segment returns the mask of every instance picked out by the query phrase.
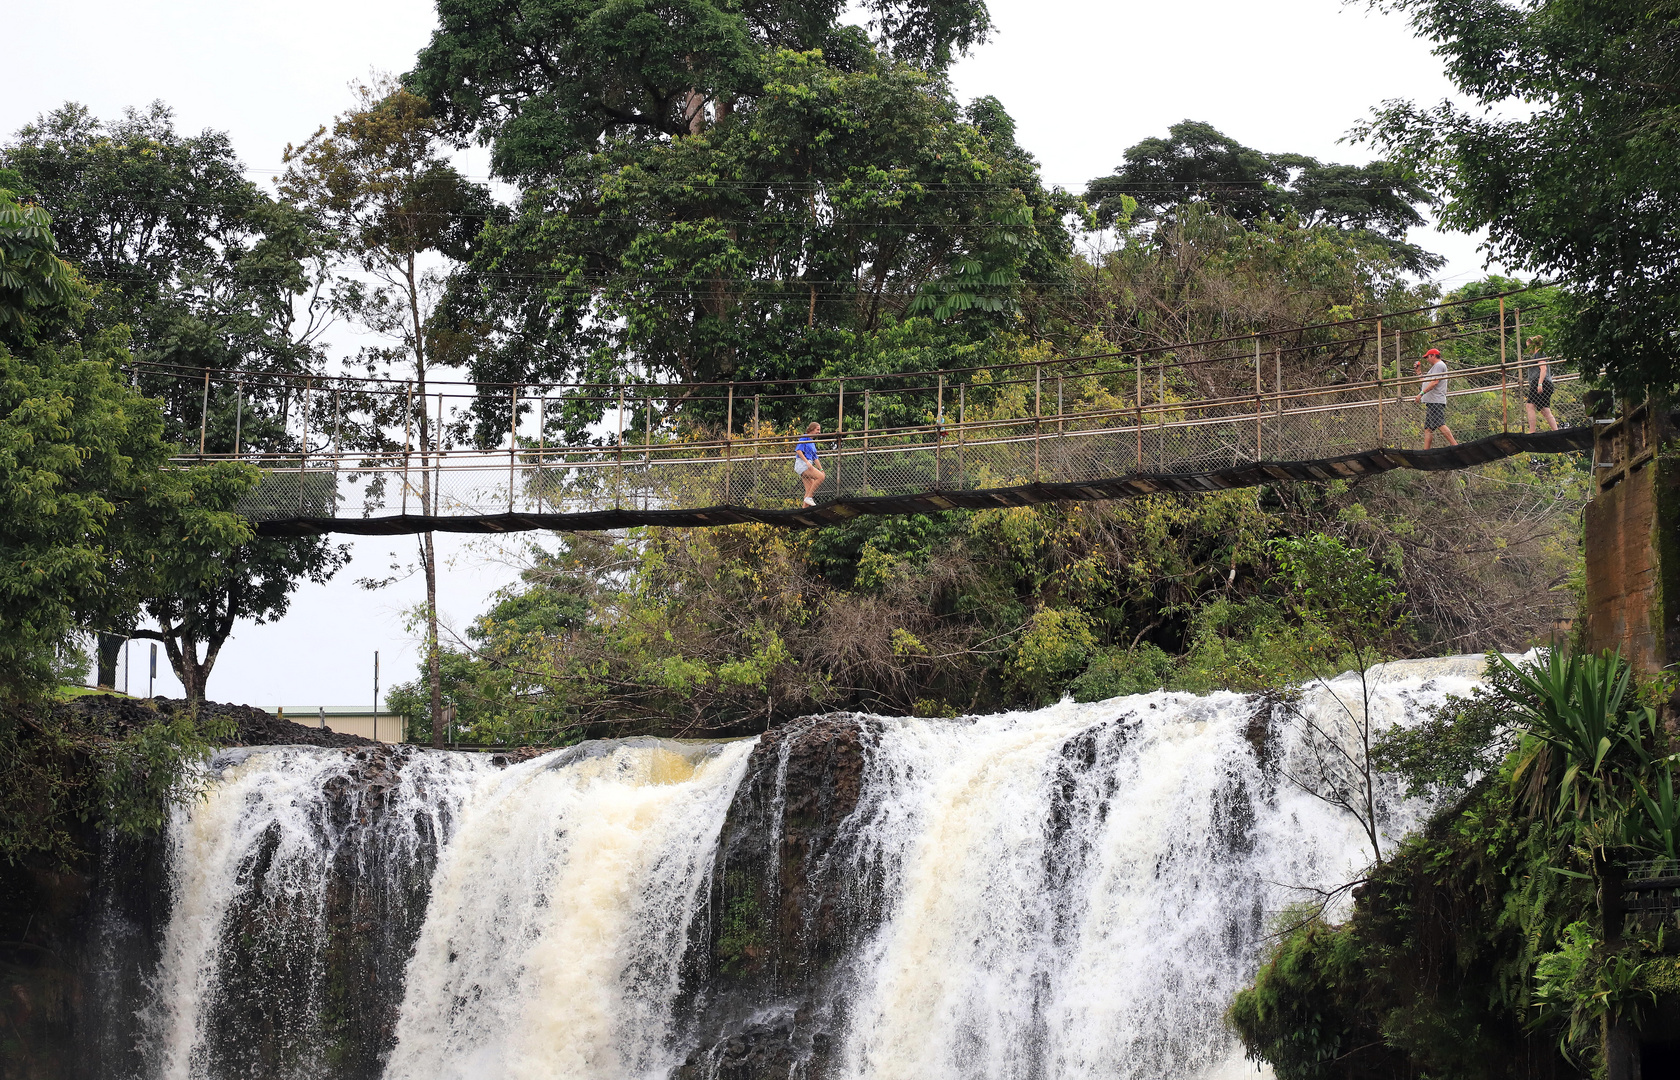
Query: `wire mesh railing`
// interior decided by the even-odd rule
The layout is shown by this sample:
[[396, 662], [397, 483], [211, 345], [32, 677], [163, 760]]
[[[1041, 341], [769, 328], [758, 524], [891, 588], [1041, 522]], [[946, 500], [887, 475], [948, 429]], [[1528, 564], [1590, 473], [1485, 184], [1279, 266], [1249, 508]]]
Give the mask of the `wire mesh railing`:
[[[948, 396], [942, 379], [927, 423], [874, 426], [867, 397], [849, 422], [842, 407], [833, 427], [816, 436], [825, 479], [816, 492], [818, 502], [867, 497], [1202, 473], [1239, 465], [1317, 460], [1373, 450], [1422, 445], [1424, 407], [1414, 401], [1422, 381], [1417, 376], [1294, 388], [1267, 378], [1265, 357], [1254, 365], [1255, 393], [1178, 401], [1164, 373], [1147, 401], [1140, 367], [1134, 396], [1116, 394], [1113, 372], [1057, 378], [1051, 395], [1040, 378], [1028, 393], [1001, 394], [995, 385], [967, 384]], [[626, 431], [621, 408], [618, 429], [599, 446], [551, 446], [511, 429], [502, 449], [421, 451], [406, 437], [404, 446], [376, 453], [206, 454], [177, 459], [180, 465], [235, 458], [262, 467], [262, 479], [237, 508], [251, 520], [576, 513], [612, 509], [788, 508], [800, 505], [804, 491], [792, 467], [799, 431], [778, 432], [757, 421], [725, 437], [681, 437], [670, 427]], [[1571, 363], [1547, 359], [1550, 388], [1533, 382], [1540, 357], [1518, 363], [1462, 367], [1451, 372], [1447, 424], [1460, 441], [1527, 428], [1529, 398], [1543, 399], [1560, 426], [1585, 423], [1579, 374]]]

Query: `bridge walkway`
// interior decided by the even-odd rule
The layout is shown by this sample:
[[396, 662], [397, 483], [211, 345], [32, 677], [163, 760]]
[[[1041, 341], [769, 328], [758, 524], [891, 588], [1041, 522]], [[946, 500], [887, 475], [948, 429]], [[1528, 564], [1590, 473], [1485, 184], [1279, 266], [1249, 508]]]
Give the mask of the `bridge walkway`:
[[[550, 446], [513, 432], [502, 450], [462, 450], [238, 455], [264, 469], [261, 483], [238, 507], [265, 537], [325, 534], [389, 535], [430, 531], [491, 533], [535, 529], [586, 530], [648, 525], [708, 526], [749, 521], [808, 528], [863, 514], [918, 513], [1068, 500], [1121, 498], [1158, 491], [1208, 491], [1288, 480], [1349, 479], [1400, 468], [1433, 471], [1468, 468], [1520, 453], [1562, 454], [1589, 449], [1593, 431], [1581, 408], [1579, 379], [1572, 371], [1558, 371], [1553, 406], [1565, 430], [1529, 435], [1511, 430], [1519, 373], [1459, 372], [1448, 413], [1462, 444], [1420, 451], [1422, 410], [1412, 399], [1417, 387], [1389, 380], [1188, 401], [1162, 400], [1048, 412], [1037, 393], [1030, 416], [987, 415], [968, 408], [965, 393], [947, 423], [943, 400], [930, 423], [886, 428], [870, 426], [868, 406], [858, 427], [847, 427], [843, 413], [818, 441], [827, 475], [815, 507], [803, 507], [792, 463], [796, 435], [756, 425], [729, 437], [685, 438], [648, 429], [642, 438], [619, 431], [597, 446]], [[179, 460], [184, 466], [217, 458], [206, 455]]]

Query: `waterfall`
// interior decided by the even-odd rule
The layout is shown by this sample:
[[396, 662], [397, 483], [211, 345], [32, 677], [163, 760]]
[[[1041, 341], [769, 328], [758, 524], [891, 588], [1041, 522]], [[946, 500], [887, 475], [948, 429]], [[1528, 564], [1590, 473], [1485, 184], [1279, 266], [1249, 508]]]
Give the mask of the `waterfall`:
[[671, 1063], [668, 1041], [688, 918], [710, 866], [711, 851], [752, 747], [751, 741], [706, 746], [640, 738], [554, 754], [511, 769], [470, 807], [461, 835], [439, 868], [429, 916], [416, 948], [389, 1072], [392, 1080], [467, 1080], [480, 1077], [559, 1077], [616, 1080], [664, 1075]]
[[[1255, 1074], [1221, 1021], [1233, 993], [1251, 979], [1278, 911], [1349, 882], [1371, 858], [1363, 828], [1345, 812], [1288, 780], [1311, 754], [1311, 738], [1288, 711], [1240, 694], [1155, 694], [951, 721], [847, 715], [779, 730], [761, 740], [685, 742], [647, 738], [594, 742], [510, 765], [469, 754], [270, 748], [220, 755], [207, 798], [177, 815], [169, 835], [174, 904], [145, 1016], [152, 1039], [149, 1080], [265, 1076], [414, 1080], [492, 1077], [712, 1080], [1074, 1080], [1081, 1077], [1208, 1078]], [[1377, 724], [1406, 723], [1447, 693], [1468, 693], [1481, 658], [1389, 665], [1370, 700]], [[1303, 694], [1298, 708], [1324, 731], [1339, 731], [1363, 706], [1351, 675]], [[1415, 826], [1423, 811], [1383, 780], [1377, 798], [1385, 846]], [[830, 826], [797, 785], [814, 786], [798, 754], [824, 759]]]
[[154, 1075], [165, 1080], [254, 1076], [307, 1078], [367, 1070], [366, 1055], [400, 978], [400, 958], [422, 915], [432, 864], [476, 778], [490, 771], [483, 758], [378, 749], [357, 752], [290, 746], [223, 751], [209, 765], [214, 778], [203, 801], [176, 812], [169, 831], [172, 910], [144, 1019]]

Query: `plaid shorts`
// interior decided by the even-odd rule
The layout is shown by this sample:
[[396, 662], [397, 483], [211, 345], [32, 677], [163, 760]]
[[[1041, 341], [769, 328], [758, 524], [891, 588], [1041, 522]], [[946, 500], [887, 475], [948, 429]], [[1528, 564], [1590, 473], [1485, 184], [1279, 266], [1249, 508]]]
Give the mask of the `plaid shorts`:
[[1426, 430], [1435, 430], [1445, 426], [1446, 421], [1445, 417], [1446, 411], [1445, 403], [1435, 402], [1426, 402], [1426, 412], [1424, 426]]

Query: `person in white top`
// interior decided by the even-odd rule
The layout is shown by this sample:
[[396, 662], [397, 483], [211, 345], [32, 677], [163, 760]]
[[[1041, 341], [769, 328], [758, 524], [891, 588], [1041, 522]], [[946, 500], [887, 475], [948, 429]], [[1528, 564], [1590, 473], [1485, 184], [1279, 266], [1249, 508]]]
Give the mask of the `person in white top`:
[[[1436, 430], [1440, 431], [1448, 444], [1457, 446], [1457, 441], [1451, 429], [1445, 422], [1448, 368], [1438, 349], [1429, 349], [1415, 365], [1422, 386], [1416, 401], [1425, 405], [1425, 412], [1423, 449], [1431, 449]], [[1423, 371], [1424, 360], [1431, 360], [1432, 364], [1426, 376]]]

